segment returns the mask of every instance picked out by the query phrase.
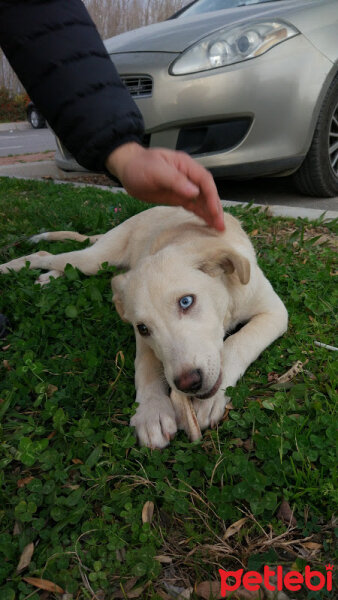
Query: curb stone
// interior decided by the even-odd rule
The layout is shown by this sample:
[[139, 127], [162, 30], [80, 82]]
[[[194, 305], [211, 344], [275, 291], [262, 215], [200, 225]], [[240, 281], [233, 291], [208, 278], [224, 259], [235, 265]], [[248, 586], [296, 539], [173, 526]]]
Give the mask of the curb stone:
[[[69, 174], [69, 181], [63, 181], [59, 179], [62, 175], [55, 165], [54, 161], [38, 161], [34, 163], [28, 163], [0, 166], [0, 176], [9, 177], [15, 177], [19, 179], [46, 181], [43, 177], [49, 177], [54, 178], [54, 184], [71, 184], [77, 187], [92, 187], [109, 191], [113, 193], [120, 192], [127, 193], [123, 188], [103, 186], [94, 184], [74, 182], [71, 181], [71, 177]], [[310, 220], [316, 220], [322, 217], [324, 222], [338, 219], [338, 211], [316, 209], [303, 207], [295, 207], [279, 205], [274, 205], [252, 204], [252, 208], [259, 208], [263, 211], [268, 211], [268, 215], [287, 218], [306, 218]], [[245, 206], [249, 203], [245, 202], [226, 200], [221, 200], [222, 204], [224, 208], [232, 206]]]
[[21, 121], [23, 122], [2, 123], [0, 123], [0, 132], [16, 130], [23, 130], [30, 129], [31, 125], [27, 122], [25, 121]]
[[[338, 219], [338, 211], [316, 209], [312, 208], [275, 205], [252, 204], [252, 208], [260, 208], [263, 212], [267, 211], [269, 215], [276, 217], [293, 218], [293, 219], [300, 218], [306, 218], [310, 220], [317, 220], [323, 216], [323, 222]], [[244, 206], [249, 203], [239, 201], [221, 200], [223, 207], [232, 206]]]

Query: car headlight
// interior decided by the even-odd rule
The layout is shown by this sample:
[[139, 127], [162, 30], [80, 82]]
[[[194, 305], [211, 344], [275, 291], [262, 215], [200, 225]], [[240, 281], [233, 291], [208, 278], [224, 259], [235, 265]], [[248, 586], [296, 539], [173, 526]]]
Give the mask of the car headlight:
[[223, 28], [205, 37], [182, 53], [171, 65], [170, 70], [171, 75], [183, 75], [222, 67], [254, 58], [266, 52], [276, 45], [300, 33], [295, 27], [281, 21], [262, 22], [250, 23], [233, 28]]

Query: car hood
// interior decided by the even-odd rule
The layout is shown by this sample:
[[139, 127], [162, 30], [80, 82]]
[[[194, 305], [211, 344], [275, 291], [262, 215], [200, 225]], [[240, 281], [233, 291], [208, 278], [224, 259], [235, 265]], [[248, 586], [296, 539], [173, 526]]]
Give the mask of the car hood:
[[278, 17], [291, 20], [292, 14], [297, 13], [301, 10], [314, 4], [320, 4], [320, 0], [283, 0], [275, 2], [238, 7], [234, 9], [226, 9], [203, 14], [191, 17], [181, 17], [141, 28], [124, 33], [106, 40], [105, 45], [109, 54], [132, 52], [164, 52], [177, 53], [181, 52], [207, 34], [223, 27], [239, 24], [248, 20], [263, 18]]

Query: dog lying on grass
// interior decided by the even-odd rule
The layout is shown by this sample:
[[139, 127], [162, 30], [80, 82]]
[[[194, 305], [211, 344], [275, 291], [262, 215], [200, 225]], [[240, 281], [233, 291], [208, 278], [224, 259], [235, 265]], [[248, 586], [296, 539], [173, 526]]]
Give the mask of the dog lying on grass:
[[[89, 239], [92, 246], [81, 250], [55, 255], [42, 251], [9, 262], [0, 266], [0, 272], [5, 273], [12, 269], [18, 272], [29, 260], [30, 268], [48, 270], [37, 279], [40, 284], [47, 284], [50, 279], [61, 276], [68, 263], [88, 275], [96, 274], [103, 262], [130, 270], [112, 278], [113, 300], [121, 318], [133, 324], [136, 337], [135, 377], [137, 410], [130, 423], [135, 427], [140, 444], [155, 448], [164, 448], [182, 425], [169, 398], [169, 388], [191, 398], [200, 429], [214, 426], [221, 420], [228, 400], [224, 392], [228, 386], [233, 386], [262, 351], [286, 330], [288, 312], [257, 264], [254, 249], [238, 220], [228, 214], [224, 214], [225, 232], [219, 233], [206, 226], [202, 220], [181, 208], [156, 207], [136, 215], [103, 235], [87, 236], [74, 232], [51, 232], [33, 236], [31, 242], [71, 239], [81, 241]], [[238, 332], [226, 337], [239, 324], [244, 324]]]

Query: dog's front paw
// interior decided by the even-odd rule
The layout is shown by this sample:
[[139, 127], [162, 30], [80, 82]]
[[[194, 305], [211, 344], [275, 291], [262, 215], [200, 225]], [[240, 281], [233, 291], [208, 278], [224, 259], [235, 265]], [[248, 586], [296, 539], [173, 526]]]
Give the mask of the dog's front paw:
[[221, 388], [215, 395], [208, 399], [202, 400], [194, 397], [193, 405], [200, 428], [203, 430], [209, 427], [215, 427], [224, 415], [226, 404], [230, 401], [229, 397], [225, 396], [224, 392]]
[[130, 424], [135, 427], [139, 443], [141, 445], [160, 449], [166, 447], [177, 432], [177, 428], [175, 414], [169, 398], [157, 398], [153, 400], [141, 400], [139, 404], [136, 412], [131, 419]]
[[38, 278], [35, 282], [35, 284], [39, 284], [41, 287], [50, 283], [51, 279], [55, 279], [60, 277], [63, 276], [63, 272], [55, 270], [52, 270], [45, 273], [40, 274]]

